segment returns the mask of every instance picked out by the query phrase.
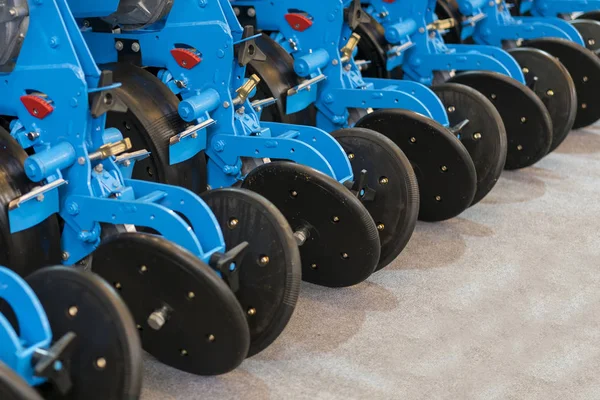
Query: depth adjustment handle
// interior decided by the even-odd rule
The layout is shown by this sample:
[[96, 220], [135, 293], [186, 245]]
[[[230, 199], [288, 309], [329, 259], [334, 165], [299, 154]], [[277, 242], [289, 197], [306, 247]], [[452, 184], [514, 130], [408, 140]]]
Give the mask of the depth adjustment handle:
[[233, 104], [238, 105], [243, 104], [246, 100], [251, 94], [261, 80], [256, 74], [253, 74], [241, 87], [236, 90], [237, 97], [233, 99]]
[[54, 384], [61, 394], [65, 395], [71, 390], [72, 384], [70, 373], [70, 364], [71, 356], [75, 348], [77, 341], [77, 336], [72, 332], [68, 332], [48, 350], [37, 349], [32, 356], [32, 364], [34, 364], [34, 373], [36, 376], [46, 378]]
[[234, 293], [239, 290], [239, 269], [246, 251], [249, 245], [248, 242], [242, 242], [224, 254], [222, 253], [216, 253], [212, 255], [209, 263], [212, 268], [218, 271]]
[[426, 26], [427, 30], [430, 31], [444, 31], [455, 27], [456, 25], [456, 20], [453, 18], [450, 18], [446, 19], [439, 19]]

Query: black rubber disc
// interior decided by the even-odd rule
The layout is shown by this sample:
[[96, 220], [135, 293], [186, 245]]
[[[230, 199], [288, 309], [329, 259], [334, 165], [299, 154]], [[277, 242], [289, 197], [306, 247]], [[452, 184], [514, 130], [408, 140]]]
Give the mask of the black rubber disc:
[[71, 267], [50, 267], [38, 271], [25, 279], [40, 301], [48, 317], [54, 340], [58, 340], [71, 331], [77, 335], [76, 346], [68, 363], [73, 386], [67, 396], [62, 396], [47, 387], [44, 398], [69, 399], [118, 399], [127, 400], [139, 397], [142, 383], [142, 353], [133, 318], [115, 291], [104, 281], [94, 273], [80, 271]]
[[169, 139], [191, 126], [180, 118], [178, 111], [179, 100], [163, 82], [146, 70], [130, 64], [121, 63], [108, 65], [103, 68], [113, 70], [114, 81], [122, 83], [121, 87], [115, 90], [114, 94], [127, 105], [128, 109], [127, 113], [107, 112], [107, 127], [114, 127], [120, 130], [124, 137], [130, 138], [133, 146], [132, 151], [145, 149], [151, 152], [150, 157], [136, 162], [133, 171], [133, 178], [148, 181], [170, 184], [183, 187], [198, 193], [205, 191], [207, 187], [206, 158], [203, 151], [193, 158], [170, 166], [169, 147]]
[[475, 165], [477, 176], [477, 190], [471, 206], [476, 204], [490, 192], [497, 182], [504, 168], [507, 154], [507, 144], [506, 131], [501, 117], [495, 107], [486, 97], [476, 90], [465, 85], [453, 83], [443, 83], [432, 88], [441, 100], [447, 111], [451, 126], [456, 126], [468, 119], [468, 124], [459, 131], [455, 133], [469, 153]]
[[31, 191], [34, 187], [39, 186], [30, 181], [25, 174], [23, 166], [27, 155], [21, 147], [10, 135], [6, 130], [0, 127], [0, 261], [0, 265], [6, 266], [22, 276], [26, 276], [32, 272], [42, 267], [59, 263], [61, 258], [60, 231], [57, 216], [52, 216], [41, 223], [29, 229], [11, 235], [8, 217], [8, 206], [11, 201]]
[[585, 43], [586, 48], [593, 52], [596, 56], [600, 55], [600, 22], [596, 20], [577, 19], [570, 22], [576, 28], [583, 38]]
[[262, 165], [251, 172], [243, 182], [243, 187], [255, 191], [268, 199], [282, 212], [295, 232], [305, 229], [306, 242], [300, 246], [303, 280], [320, 285], [332, 287], [341, 287], [355, 285], [367, 279], [375, 269], [380, 257], [380, 244], [376, 224], [358, 198], [342, 185], [333, 179], [309, 167], [303, 165], [279, 161]]
[[0, 362], [0, 399], [5, 400], [42, 400], [42, 398], [33, 388], [29, 386], [25, 380], [24, 380], [11, 369]]
[[258, 194], [248, 190], [228, 188], [205, 192], [201, 197], [210, 207], [220, 224], [224, 236], [227, 249], [231, 249], [245, 241], [249, 244], [239, 269], [239, 289], [235, 294], [246, 313], [251, 337], [249, 356], [256, 354], [271, 344], [281, 333], [292, 316], [299, 294], [301, 278], [301, 265], [299, 249], [290, 226], [285, 218], [273, 204]]
[[550, 151], [555, 150], [565, 139], [573, 127], [577, 111], [577, 95], [574, 82], [565, 66], [552, 55], [539, 49], [522, 47], [507, 50], [520, 65], [524, 73], [527, 84], [538, 96], [542, 100], [550, 114], [553, 126], [553, 138]]
[[502, 117], [506, 130], [508, 142], [507, 158], [505, 166], [506, 169], [515, 169], [527, 167], [542, 159], [548, 152], [552, 142], [552, 121], [548, 111], [543, 103], [532, 90], [515, 80], [499, 73], [489, 72], [465, 72], [452, 77], [450, 82], [465, 84], [477, 90], [490, 99]]
[[420, 192], [420, 206], [419, 219], [426, 221], [442, 221], [456, 216], [469, 207], [473, 200], [477, 187], [476, 173], [474, 164], [467, 150], [455, 136], [448, 130], [435, 121], [419, 114], [410, 111], [397, 109], [376, 110], [362, 118], [356, 126], [374, 130], [383, 134], [399, 146], [409, 159], [417, 176]]
[[586, 12], [576, 18], [576, 20], [589, 20], [600, 21], [600, 12], [599, 10], [596, 10], [592, 11]]
[[255, 39], [256, 44], [266, 56], [266, 61], [251, 60], [246, 69], [247, 76], [257, 74], [261, 79], [256, 88], [256, 93], [255, 98], [262, 99], [273, 97], [278, 100], [276, 104], [263, 109], [261, 116], [261, 120], [266, 121], [281, 122], [293, 124], [308, 125], [312, 125], [311, 121], [315, 120], [315, 111], [314, 107], [308, 107], [302, 110], [292, 114], [286, 114], [287, 90], [300, 84], [302, 80], [294, 71], [294, 61], [291, 55], [280, 45], [264, 33]]
[[386, 66], [388, 57], [387, 52], [392, 47], [385, 38], [385, 28], [369, 14], [370, 23], [360, 23], [355, 32], [361, 36], [356, 57], [358, 59], [370, 61], [370, 63], [365, 65], [361, 72], [364, 77], [387, 78], [400, 78], [401, 72], [397, 72], [402, 68], [397, 68], [393, 71], [388, 71]]
[[386, 137], [375, 131], [362, 128], [352, 128], [335, 131], [332, 134], [340, 143], [349, 157], [354, 175], [355, 181], [360, 175], [362, 170], [367, 170], [367, 186], [375, 191], [374, 199], [367, 199], [367, 193], [362, 197], [364, 205], [377, 225], [381, 247], [381, 253], [377, 271], [393, 261], [406, 246], [414, 231], [419, 211], [419, 190], [416, 176], [408, 159], [396, 144]]
[[[118, 289], [120, 294], [132, 313], [138, 327], [144, 349], [165, 364], [184, 371], [201, 375], [216, 375], [231, 371], [245, 359], [248, 352], [250, 337], [245, 315], [234, 294], [219, 276], [191, 252], [159, 236], [137, 233], [124, 233], [111, 237], [96, 250], [93, 260], [93, 270]], [[167, 322], [157, 331], [148, 324], [149, 316], [163, 307], [168, 307]]]
[[573, 42], [562, 39], [554, 38], [545, 38], [524, 41], [522, 46], [538, 48], [551, 54], [559, 59], [568, 70], [575, 84], [578, 104], [575, 122], [572, 128], [576, 129], [588, 126], [592, 124], [600, 119], [600, 98], [597, 93], [600, 93], [600, 59], [590, 51]]

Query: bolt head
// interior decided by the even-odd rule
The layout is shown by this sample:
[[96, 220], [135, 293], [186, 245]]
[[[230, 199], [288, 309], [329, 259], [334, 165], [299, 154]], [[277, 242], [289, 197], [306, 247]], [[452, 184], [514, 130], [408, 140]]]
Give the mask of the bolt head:
[[261, 256], [259, 259], [259, 265], [261, 266], [265, 266], [269, 263], [270, 259], [268, 256]]
[[379, 223], [378, 225], [377, 223], [377, 228], [379, 231], [383, 231], [385, 229], [385, 225], [383, 223]]
[[256, 309], [254, 308], [249, 308], [247, 312], [249, 316], [254, 316], [256, 313]]
[[476, 140], [480, 140], [482, 136], [481, 133], [477, 132], [473, 134], [473, 138]]
[[116, 50], [120, 51], [123, 50], [124, 47], [123, 42], [119, 41], [118, 40], [115, 44], [115, 46]]
[[382, 177], [381, 179], [380, 177], [379, 183], [383, 185], [387, 184], [389, 183], [389, 179], [386, 177]]

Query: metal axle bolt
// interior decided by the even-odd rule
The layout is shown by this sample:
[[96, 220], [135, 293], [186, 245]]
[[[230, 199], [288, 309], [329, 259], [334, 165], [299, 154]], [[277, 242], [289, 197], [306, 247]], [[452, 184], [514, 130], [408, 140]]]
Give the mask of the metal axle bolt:
[[549, 90], [545, 93], [549, 96], [554, 96], [554, 91], [550, 89], [551, 90]]
[[147, 322], [150, 327], [155, 330], [160, 330], [164, 326], [167, 321], [168, 317], [168, 309], [165, 305], [159, 309], [153, 312], [148, 318]]
[[385, 225], [383, 223], [379, 223], [377, 226], [377, 228], [379, 231], [383, 231], [385, 229]]
[[261, 256], [259, 259], [259, 265], [264, 266], [265, 266], [269, 263], [270, 259], [269, 257], [265, 255], [266, 256]]
[[115, 46], [116, 50], [120, 51], [123, 50], [124, 47], [123, 42], [119, 41], [118, 40], [115, 44]]
[[447, 172], [448, 170], [447, 166], [444, 165], [440, 167], [441, 171], [443, 172]]
[[480, 140], [482, 136], [481, 133], [477, 132], [473, 134], [473, 138], [476, 140]]
[[382, 177], [381, 179], [380, 177], [379, 183], [383, 185], [387, 184], [389, 183], [389, 179], [386, 177]]
[[256, 313], [256, 309], [254, 308], [249, 308], [247, 312], [249, 314], [247, 315], [254, 316]]
[[229, 228], [232, 229], [236, 227], [238, 225], [239, 221], [239, 220], [235, 218], [231, 218], [228, 223]]

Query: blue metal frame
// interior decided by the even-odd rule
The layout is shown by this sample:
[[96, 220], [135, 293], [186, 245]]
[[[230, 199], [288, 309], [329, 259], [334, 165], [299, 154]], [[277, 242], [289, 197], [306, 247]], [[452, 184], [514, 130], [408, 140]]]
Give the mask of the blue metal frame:
[[[534, 39], [548, 37], [560, 38], [572, 41], [585, 47], [583, 39], [577, 30], [567, 21], [554, 17], [512, 17], [508, 7], [504, 0], [498, 2], [483, 0], [457, 0], [460, 12], [475, 25], [471, 36], [477, 44], [486, 44], [501, 47], [504, 40]], [[463, 40], [467, 38], [468, 32], [463, 31]]]
[[[343, 57], [340, 50], [350, 39], [350, 30], [344, 21], [344, 7], [346, 3], [342, 0], [309, 0], [301, 2], [293, 0], [283, 0], [275, 2], [267, 0], [233, 0], [233, 6], [252, 6], [256, 11], [257, 24], [260, 29], [273, 32], [273, 36], [295, 59], [295, 72], [309, 82], [315, 82], [312, 86], [313, 96], [288, 95], [287, 101], [296, 110], [305, 108], [314, 101], [317, 109], [317, 126], [326, 130], [331, 131], [348, 126], [349, 108], [402, 108], [414, 111], [434, 119], [445, 126], [449, 125], [447, 114], [440, 100], [431, 90], [419, 83], [400, 80], [384, 80], [363, 78], [353, 57]], [[309, 28], [301, 29], [287, 22], [285, 17], [289, 14], [296, 14], [310, 21]]]
[[41, 304], [33, 291], [22, 278], [7, 268], [0, 266], [0, 298], [6, 301], [14, 311], [18, 322], [20, 334], [16, 332], [6, 317], [0, 312], [0, 360], [22, 377], [28, 384], [35, 386], [44, 383], [46, 379], [35, 376], [32, 358], [37, 350], [47, 350], [52, 342], [52, 334], [47, 316]]
[[[35, 225], [57, 211], [66, 222], [62, 236], [64, 264], [70, 265], [82, 259], [94, 251], [100, 241], [100, 223], [119, 224], [132, 224], [151, 228], [186, 248], [207, 263], [214, 253], [225, 251], [224, 239], [218, 223], [208, 206], [196, 195], [181, 188], [126, 179], [137, 154], [122, 154], [118, 157], [97, 157], [99, 148], [123, 138], [117, 130], [104, 130], [106, 115], [94, 118], [90, 110], [88, 95], [116, 87], [98, 87], [101, 74], [84, 40], [65, 0], [29, 1], [29, 28], [13, 72], [2, 74], [3, 95], [0, 101], [0, 114], [16, 117], [11, 133], [24, 148], [32, 148], [35, 153], [26, 160], [25, 170], [31, 180], [41, 183], [41, 187], [13, 201], [9, 213], [11, 232], [17, 232]], [[25, 95], [49, 109], [48, 115], [37, 113], [38, 109], [27, 109], [20, 99]], [[176, 211], [184, 215], [191, 225], [178, 215]]]
[[[211, 187], [228, 187], [244, 179], [241, 157], [288, 159], [312, 167], [342, 182], [353, 179], [350, 164], [341, 146], [328, 133], [313, 127], [260, 123], [257, 103], [251, 103], [248, 98], [236, 102], [236, 90], [246, 83], [245, 66], [240, 66], [234, 53], [235, 45], [242, 43], [243, 31], [228, 0], [208, 0], [198, 1], [180, 0], [175, 2], [168, 16], [154, 25], [133, 32], [113, 33], [98, 32], [83, 28], [83, 34], [98, 64], [118, 62], [120, 52], [114, 47], [117, 40], [133, 40], [140, 44], [141, 65], [162, 68], [158, 77], [183, 99], [179, 111], [184, 120], [198, 124], [206, 134], [194, 138], [199, 144], [192, 149], [187, 145], [178, 150], [172, 148], [170, 163], [176, 163], [205, 149], [208, 157], [208, 180]], [[200, 60], [192, 66], [180, 64], [172, 55], [172, 50], [185, 48]], [[77, 16], [83, 18], [88, 16], [86, 10], [80, 10]], [[182, 151], [186, 151], [186, 157], [181, 156]]]
[[520, 6], [520, 12], [523, 13], [530, 12], [533, 16], [555, 17], [561, 14], [567, 14], [579, 12], [586, 12], [600, 10], [600, 1], [596, 0], [522, 0]]
[[368, 4], [366, 11], [374, 17], [385, 29], [385, 37], [393, 47], [389, 52], [392, 56], [388, 58], [387, 69], [390, 71], [401, 65], [405, 74], [406, 78], [420, 82], [427, 85], [431, 85], [435, 71], [468, 70], [484, 70], [497, 72], [513, 78], [524, 84], [525, 79], [520, 67], [514, 58], [500, 48], [483, 45], [451, 45], [445, 44], [440, 31], [438, 31], [435, 22], [437, 18], [434, 13], [436, 0], [409, 0], [401, 1], [365, 0], [362, 4]]

